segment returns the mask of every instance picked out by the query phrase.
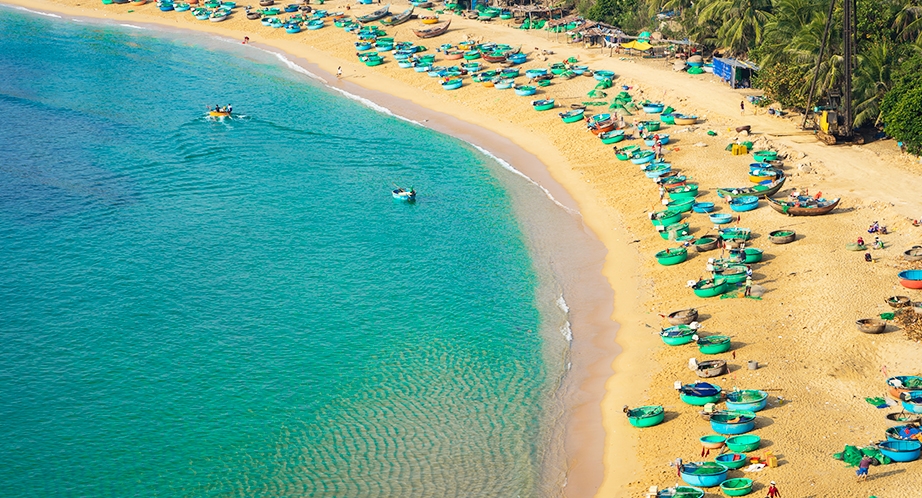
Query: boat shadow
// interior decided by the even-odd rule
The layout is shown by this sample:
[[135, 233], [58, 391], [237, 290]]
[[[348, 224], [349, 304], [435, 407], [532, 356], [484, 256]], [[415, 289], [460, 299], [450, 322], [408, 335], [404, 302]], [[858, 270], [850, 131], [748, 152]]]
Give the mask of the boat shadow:
[[[774, 421], [770, 418], [765, 416], [757, 416], [755, 420], [755, 425], [754, 430], [758, 430], [773, 425]], [[770, 446], [771, 442], [763, 439], [760, 448], [764, 448]]]
[[876, 473], [869, 473], [867, 480], [869, 481], [887, 477], [898, 474], [905, 473], [907, 469], [896, 469], [894, 470], [889, 470], [884, 472]]

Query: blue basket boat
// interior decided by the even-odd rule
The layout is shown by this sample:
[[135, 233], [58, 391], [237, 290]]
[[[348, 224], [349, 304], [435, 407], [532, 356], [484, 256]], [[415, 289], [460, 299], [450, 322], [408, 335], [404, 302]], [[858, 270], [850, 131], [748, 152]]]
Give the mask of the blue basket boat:
[[512, 54], [507, 57], [507, 61], [511, 63], [516, 65], [521, 64], [526, 62], [527, 58], [526, 54], [520, 53]]
[[912, 289], [922, 289], [922, 270], [907, 270], [899, 272], [898, 276], [901, 286]]
[[891, 427], [885, 430], [886, 440], [909, 441], [914, 441], [918, 440], [920, 434], [922, 434], [922, 429], [915, 425], [902, 425]]
[[681, 199], [673, 200], [666, 204], [667, 209], [674, 212], [684, 213], [690, 211], [695, 203], [693, 198], [683, 199], [679, 198]]
[[721, 224], [725, 224], [729, 223], [735, 219], [736, 217], [730, 214], [720, 213], [709, 214], [709, 219], [712, 223], [720, 225]]
[[[669, 143], [670, 137], [668, 134], [657, 134], [658, 137], [662, 145]], [[656, 139], [648, 135], [649, 138], [644, 138], [644, 142], [646, 145], [651, 147], [655, 145]]]
[[922, 414], [922, 390], [916, 390], [901, 393], [900, 396], [901, 403], [905, 411], [917, 414]]
[[463, 79], [456, 79], [454, 80], [450, 80], [442, 83], [442, 88], [445, 90], [455, 90], [461, 88], [463, 85]]
[[715, 462], [695, 462], [682, 465], [680, 473], [682, 480], [688, 484], [694, 486], [698, 486], [706, 488], [715, 487], [719, 485], [726, 480], [728, 471], [727, 468]]
[[758, 207], [759, 199], [757, 196], [744, 196], [743, 197], [739, 197], [730, 200], [730, 207], [733, 212], [744, 212], [753, 210]]
[[525, 75], [527, 78], [532, 79], [542, 76], [547, 74], [547, 69], [530, 69], [525, 71]]
[[639, 165], [648, 163], [653, 161], [655, 156], [654, 151], [639, 151], [632, 155], [630, 159], [632, 163]]
[[516, 95], [521, 96], [530, 96], [536, 94], [537, 88], [533, 86], [519, 86], [514, 89]]
[[897, 462], [909, 462], [917, 460], [922, 452], [922, 442], [917, 441], [899, 441], [889, 440], [878, 443], [878, 448], [883, 455], [888, 457]]
[[676, 486], [663, 489], [657, 492], [656, 498], [702, 498], [705, 496], [705, 492], [699, 488], [688, 486]]
[[715, 208], [715, 204], [711, 202], [695, 202], [692, 206], [692, 211], [696, 213], [711, 213]]
[[611, 80], [615, 77], [615, 73], [613, 71], [603, 70], [596, 70], [593, 74], [594, 78], [599, 81], [607, 80]]
[[644, 167], [642, 169], [646, 177], [651, 179], [660, 177], [670, 172], [671, 172], [671, 163], [654, 162], [650, 162]]
[[716, 462], [730, 469], [738, 469], [748, 465], [750, 462], [746, 455], [742, 453], [731, 452], [720, 455], [715, 458]]
[[760, 390], [738, 390], [727, 394], [726, 405], [729, 410], [758, 412], [767, 406], [768, 393]]
[[681, 325], [681, 324], [662, 329], [660, 335], [664, 343], [671, 346], [676, 346], [688, 344], [694, 341], [695, 331], [687, 325]]
[[646, 103], [642, 105], [643, 111], [648, 114], [659, 114], [663, 112], [665, 105], [661, 103]]
[[737, 435], [746, 433], [754, 429], [756, 415], [752, 412], [746, 411], [720, 411], [712, 414], [710, 418], [710, 424], [712, 429], [719, 434], [730, 435]]

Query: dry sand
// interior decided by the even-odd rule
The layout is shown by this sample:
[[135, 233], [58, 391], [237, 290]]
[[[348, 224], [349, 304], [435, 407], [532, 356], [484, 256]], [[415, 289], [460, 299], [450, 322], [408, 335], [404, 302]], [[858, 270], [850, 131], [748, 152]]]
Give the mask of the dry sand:
[[[899, 287], [896, 270], [913, 266], [899, 259], [903, 250], [922, 241], [922, 228], [912, 227], [908, 217], [922, 218], [922, 175], [915, 159], [898, 153], [892, 139], [863, 146], [824, 146], [790, 120], [770, 117], [748, 105], [746, 115], [740, 117], [739, 104], [746, 93], [732, 90], [710, 75], [675, 74], [667, 63], [608, 56], [610, 52], [554, 42], [554, 36], [454, 18], [449, 33], [423, 43], [431, 47], [470, 38], [554, 51], [548, 62], [575, 56], [594, 69], [613, 69], [617, 74], [616, 85], [630, 86], [632, 96], [661, 100], [680, 111], [705, 118], [696, 127], [664, 126], [673, 139], [666, 159], [702, 186], [701, 200], [719, 202], [714, 187], [748, 185], [747, 168], [752, 156], [732, 156], [723, 148], [738, 137], [729, 129], [749, 123], [758, 148], [771, 146], [789, 155], [785, 193], [796, 187], [844, 199], [834, 214], [817, 218], [788, 218], [763, 206], [742, 216], [740, 224], [758, 234], [751, 244], [766, 251], [765, 261], [754, 266], [756, 283], [766, 289], [763, 299], [699, 299], [684, 284], [705, 275], [706, 252], [674, 267], [658, 266], [652, 254], [675, 244], [659, 238], [645, 214], [659, 205], [657, 189], [630, 162], [621, 162], [580, 124], [562, 124], [554, 112], [535, 113], [526, 98], [467, 82], [462, 90], [445, 93], [434, 78], [397, 67], [393, 60], [371, 69], [355, 62], [352, 36], [332, 27], [290, 35], [246, 19], [240, 12], [224, 23], [197, 22], [186, 13], [160, 13], [154, 5], [102, 5], [96, 0], [0, 0], [43, 10], [208, 31], [278, 49], [313, 62], [331, 74], [341, 65], [345, 77], [334, 85], [355, 84], [384, 92], [496, 132], [540, 158], [552, 178], [573, 195], [584, 220], [609, 250], [603, 271], [615, 292], [613, 320], [620, 324], [616, 340], [622, 350], [608, 368], [587, 368], [586, 390], [605, 382], [604, 399], [574, 408], [572, 416], [581, 426], [568, 430], [569, 481], [566, 496], [639, 496], [651, 485], [664, 487], [677, 482], [669, 462], [678, 456], [690, 462], [702, 451], [696, 438], [712, 432], [693, 407], [682, 404], [672, 387], [674, 381], [692, 382], [696, 376], [685, 366], [690, 357], [702, 358], [692, 346], [668, 348], [655, 335], [663, 324], [660, 314], [690, 306], [701, 310], [703, 331], [733, 336], [733, 352], [719, 356], [732, 364], [731, 373], [715, 380], [720, 386], [771, 390], [769, 409], [760, 413], [756, 433], [780, 461], [779, 467], [752, 474], [759, 495], [771, 480], [777, 481], [784, 496], [915, 496], [922, 487], [922, 462], [872, 468], [868, 483], [854, 483], [854, 472], [829, 456], [847, 445], [882, 439], [888, 410], [876, 410], [863, 399], [885, 393], [883, 366], [893, 375], [922, 373], [922, 347], [895, 330], [876, 336], [858, 334], [853, 321], [889, 310], [884, 298], [899, 294], [922, 300], [922, 294]], [[535, 98], [554, 98], [563, 106], [583, 101], [596, 80], [579, 77], [543, 88]], [[667, 411], [667, 422], [652, 429], [631, 429], [620, 409], [624, 405], [663, 404]], [[883, 237], [888, 248], [873, 252], [875, 263], [865, 263], [861, 253], [845, 250], [876, 219], [894, 232]], [[574, 341], [600, 341], [606, 364], [614, 353], [609, 324], [599, 324], [603, 332], [587, 330]], [[799, 240], [787, 245], [770, 245], [766, 234], [781, 227], [797, 230]], [[697, 236], [714, 230], [702, 214], [687, 218]], [[409, 31], [419, 23], [413, 21], [388, 31], [400, 40], [417, 41]], [[545, 67], [547, 62], [534, 57], [522, 68]], [[601, 443], [598, 419], [604, 429], [604, 457], [597, 461]], [[326, 3], [327, 11], [345, 10], [345, 2]], [[350, 13], [363, 14], [377, 6], [354, 7]], [[747, 370], [746, 360], [759, 361], [761, 369]]]

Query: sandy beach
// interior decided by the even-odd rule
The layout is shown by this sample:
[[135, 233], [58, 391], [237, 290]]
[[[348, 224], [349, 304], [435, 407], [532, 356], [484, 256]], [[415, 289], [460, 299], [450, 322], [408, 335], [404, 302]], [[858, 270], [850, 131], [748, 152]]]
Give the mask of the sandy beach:
[[[583, 101], [597, 82], [591, 78], [558, 79], [529, 99], [466, 81], [462, 89], [446, 93], [435, 78], [400, 68], [388, 56], [386, 65], [367, 67], [355, 60], [354, 36], [333, 27], [291, 35], [246, 19], [240, 9], [224, 23], [199, 22], [187, 13], [160, 12], [154, 4], [103, 5], [97, 0], [0, 0], [4, 3], [48, 12], [202, 31], [236, 40], [248, 36], [254, 47], [284, 52], [297, 62], [315, 65], [330, 85], [374, 101], [434, 129], [480, 145], [542, 185], [563, 205], [574, 209], [608, 251], [601, 271], [611, 288], [589, 285], [580, 300], [588, 309], [574, 309], [574, 374], [580, 385], [570, 412], [565, 445], [569, 464], [565, 496], [640, 496], [651, 486], [668, 487], [677, 482], [672, 460], [696, 461], [702, 450], [697, 438], [713, 432], [694, 407], [682, 403], [672, 384], [697, 380], [687, 365], [689, 358], [704, 359], [692, 346], [668, 348], [658, 337], [665, 313], [684, 308], [698, 308], [703, 334], [731, 335], [733, 351], [715, 357], [729, 361], [730, 373], [712, 380], [724, 388], [769, 390], [769, 407], [757, 415], [756, 432], [763, 440], [758, 456], [769, 450], [779, 459], [779, 466], [748, 474], [762, 495], [770, 480], [777, 481], [783, 496], [911, 496], [922, 487], [922, 462], [874, 467], [867, 483], [854, 483], [854, 470], [831, 458], [847, 444], [861, 446], [884, 437], [885, 413], [900, 411], [895, 401], [886, 411], [867, 404], [865, 397], [885, 396], [888, 375], [922, 375], [922, 347], [892, 325], [880, 336], [858, 333], [854, 321], [890, 311], [885, 298], [901, 294], [922, 302], [920, 291], [901, 288], [896, 272], [922, 265], [901, 259], [904, 250], [922, 243], [922, 230], [910, 221], [922, 217], [922, 175], [918, 159], [901, 154], [891, 139], [860, 146], [826, 146], [798, 127], [797, 116], [777, 119], [746, 103], [742, 116], [739, 102], [756, 91], [734, 91], [713, 76], [673, 72], [669, 62], [644, 60], [593, 48], [556, 42], [553, 35], [452, 17], [450, 32], [422, 43], [430, 47], [472, 39], [522, 46], [530, 56], [523, 70], [574, 57], [594, 70], [609, 69], [617, 74], [610, 96], [624, 85], [635, 99], [660, 100], [681, 112], [701, 117], [697, 125], [663, 127], [671, 137], [665, 156], [675, 169], [701, 185], [700, 201], [713, 202], [730, 212], [715, 188], [750, 186], [746, 170], [753, 156], [732, 156], [724, 147], [738, 140], [753, 140], [756, 150], [771, 148], [786, 156], [784, 196], [793, 188], [842, 199], [837, 211], [822, 217], [785, 217], [762, 202], [757, 210], [740, 214], [739, 226], [753, 230], [752, 246], [765, 250], [765, 260], [752, 266], [754, 282], [764, 290], [761, 299], [695, 297], [685, 282], [707, 277], [706, 259], [719, 257], [719, 251], [689, 254], [689, 260], [677, 266], [661, 267], [652, 255], [677, 243], [661, 239], [649, 222], [648, 212], [662, 208], [656, 186], [628, 161], [622, 162], [581, 124], [563, 124], [556, 113]], [[664, 405], [667, 422], [647, 430], [630, 427], [621, 407], [649, 404]], [[873, 263], [845, 247], [860, 236], [873, 241], [865, 229], [875, 220], [888, 227], [884, 249], [871, 251]], [[715, 231], [705, 214], [685, 215], [696, 238]], [[767, 233], [782, 229], [795, 230], [798, 239], [787, 245], [771, 245]], [[420, 42], [409, 30], [420, 26], [417, 20], [387, 30], [400, 41]], [[535, 113], [529, 102], [534, 98], [556, 98], [559, 110]], [[338, 1], [323, 5], [329, 11], [345, 10], [347, 3]], [[377, 6], [350, 6], [352, 15], [367, 13]], [[739, 137], [733, 129], [750, 124], [753, 134]], [[657, 118], [639, 112], [626, 121]], [[535, 49], [553, 51], [546, 61]], [[607, 107], [589, 107], [593, 113], [607, 112]], [[747, 369], [748, 361], [757, 361], [759, 369]], [[403, 11], [405, 4], [394, 4], [391, 11]], [[432, 111], [421, 115], [415, 105]]]

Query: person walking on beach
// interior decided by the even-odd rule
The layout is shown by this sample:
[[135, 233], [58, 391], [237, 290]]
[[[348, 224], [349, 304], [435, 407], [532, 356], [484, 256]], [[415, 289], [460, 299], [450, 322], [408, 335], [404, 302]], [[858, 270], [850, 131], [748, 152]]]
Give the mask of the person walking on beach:
[[769, 489], [768, 487], [766, 498], [779, 498], [781, 497], [780, 493], [777, 488], [776, 485], [775, 481], [771, 481], [770, 484]]
[[337, 78], [341, 78], [342, 76], [342, 70], [341, 66], [337, 68], [337, 74], [336, 72]]
[[741, 101], [740, 106], [741, 112], [741, 116], [744, 115], [745, 111], [745, 101]]
[[860, 461], [856, 473], [858, 481], [866, 481], [869, 473], [869, 467], [871, 466], [874, 459], [868, 455], [864, 455]]

